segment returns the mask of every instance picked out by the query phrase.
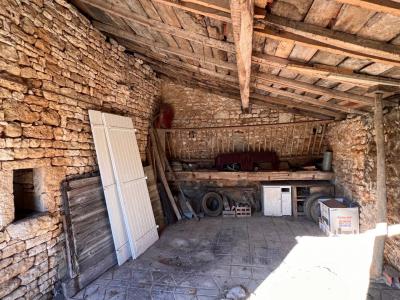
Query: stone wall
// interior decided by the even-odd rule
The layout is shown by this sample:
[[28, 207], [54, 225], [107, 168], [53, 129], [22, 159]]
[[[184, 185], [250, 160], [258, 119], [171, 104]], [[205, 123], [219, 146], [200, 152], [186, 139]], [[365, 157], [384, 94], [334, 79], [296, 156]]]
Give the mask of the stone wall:
[[[331, 126], [328, 132], [328, 139], [330, 146], [333, 151], [333, 166], [335, 173], [337, 192], [338, 196], [343, 196], [356, 201], [361, 205], [360, 222], [361, 228], [363, 231], [374, 227], [375, 221], [376, 179], [376, 146], [374, 138], [374, 127], [372, 118], [358, 117], [347, 121], [338, 122]], [[400, 109], [395, 109], [385, 114], [384, 121], [386, 148], [387, 193], [388, 199], [388, 214], [389, 224], [400, 224], [400, 190], [399, 186], [400, 166], [399, 158], [400, 156]], [[400, 269], [400, 237], [388, 238], [385, 249], [385, 257], [388, 262]]]
[[175, 116], [172, 126], [176, 128], [199, 128], [206, 127], [229, 126], [255, 125], [264, 124], [288, 123], [290, 122], [310, 120], [309, 118], [265, 107], [254, 105], [250, 114], [242, 114], [240, 101], [214, 94], [203, 89], [188, 87], [167, 80], [163, 80], [161, 86], [162, 102], [171, 104], [174, 108]]
[[[97, 169], [96, 157], [88, 119], [88, 109], [95, 109], [119, 114], [131, 117], [137, 130], [137, 137], [142, 159], [145, 155], [149, 122], [155, 111], [160, 88], [159, 81], [151, 69], [140, 61], [124, 53], [124, 49], [113, 41], [107, 42], [105, 37], [91, 26], [90, 22], [73, 7], [63, 0], [34, 0], [30, 1], [0, 0], [0, 290], [0, 299], [15, 299], [21, 297], [27, 299], [50, 298], [56, 282], [64, 273], [64, 240], [60, 212], [61, 203], [60, 182], [68, 175], [87, 173]], [[35, 168], [36, 180], [41, 180], [40, 195], [45, 211], [31, 218], [14, 222], [13, 183], [13, 169]]]

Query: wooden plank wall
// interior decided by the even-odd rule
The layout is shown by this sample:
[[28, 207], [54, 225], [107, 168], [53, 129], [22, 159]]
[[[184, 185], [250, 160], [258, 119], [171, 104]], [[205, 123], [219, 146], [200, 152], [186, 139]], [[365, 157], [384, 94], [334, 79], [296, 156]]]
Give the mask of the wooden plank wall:
[[289, 158], [304, 157], [314, 158], [322, 155], [326, 144], [325, 137], [326, 126], [330, 121], [313, 121], [307, 122], [265, 125], [227, 127], [182, 129], [159, 129], [160, 134], [165, 136], [165, 145], [166, 151], [170, 159], [186, 161], [205, 160], [213, 160], [218, 154], [225, 153], [252, 151], [258, 152], [265, 151], [275, 151], [281, 159]]
[[81, 179], [67, 181], [63, 183], [64, 225], [66, 233], [66, 243], [68, 268], [70, 280], [63, 284], [64, 290], [68, 296], [72, 296], [111, 267], [117, 263], [111, 230], [101, 181], [99, 176], [94, 176]]

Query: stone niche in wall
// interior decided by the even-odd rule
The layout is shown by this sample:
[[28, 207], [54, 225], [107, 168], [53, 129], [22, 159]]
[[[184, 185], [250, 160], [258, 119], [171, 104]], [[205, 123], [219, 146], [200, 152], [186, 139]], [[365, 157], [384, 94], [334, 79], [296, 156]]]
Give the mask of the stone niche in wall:
[[39, 161], [33, 160], [19, 164], [18, 161], [10, 162], [6, 162], [0, 172], [0, 189], [2, 192], [0, 195], [0, 230], [9, 225], [18, 222], [23, 222], [26, 220], [52, 213], [56, 211], [58, 204], [55, 195], [59, 193], [60, 184], [65, 174], [63, 168], [54, 167], [50, 165], [50, 161], [42, 160]]
[[45, 182], [43, 177], [44, 171], [42, 168], [32, 168], [28, 169], [17, 169], [13, 170], [13, 191], [14, 213], [14, 221], [18, 221], [29, 217], [33, 217], [38, 214], [46, 211], [46, 207], [42, 197], [41, 197]]

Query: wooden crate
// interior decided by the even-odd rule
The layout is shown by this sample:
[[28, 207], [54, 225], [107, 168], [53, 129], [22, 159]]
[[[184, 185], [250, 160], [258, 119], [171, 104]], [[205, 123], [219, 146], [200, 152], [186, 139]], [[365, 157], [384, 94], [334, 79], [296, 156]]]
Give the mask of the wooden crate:
[[251, 215], [251, 207], [247, 206], [243, 206], [245, 207], [237, 207], [235, 208], [236, 212], [236, 217], [250, 217]]

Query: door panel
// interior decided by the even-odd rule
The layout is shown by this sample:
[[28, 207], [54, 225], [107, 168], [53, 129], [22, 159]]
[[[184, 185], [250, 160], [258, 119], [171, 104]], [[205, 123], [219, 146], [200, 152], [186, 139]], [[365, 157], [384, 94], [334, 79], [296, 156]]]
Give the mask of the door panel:
[[127, 232], [133, 257], [136, 258], [158, 239], [158, 235], [145, 178], [143, 168], [132, 122], [130, 118], [123, 117], [107, 114], [103, 114], [103, 121], [106, 127], [106, 136], [111, 156], [111, 160], [118, 189], [119, 197], [122, 209]]
[[111, 157], [108, 149], [106, 136], [105, 133], [105, 128], [102, 119], [101, 112], [89, 110], [89, 115], [98, 163], [103, 187], [105, 195], [107, 209], [113, 237], [114, 245], [116, 252], [118, 263], [120, 266], [131, 257], [128, 238], [123, 220], [122, 210], [119, 199], [111, 161]]

